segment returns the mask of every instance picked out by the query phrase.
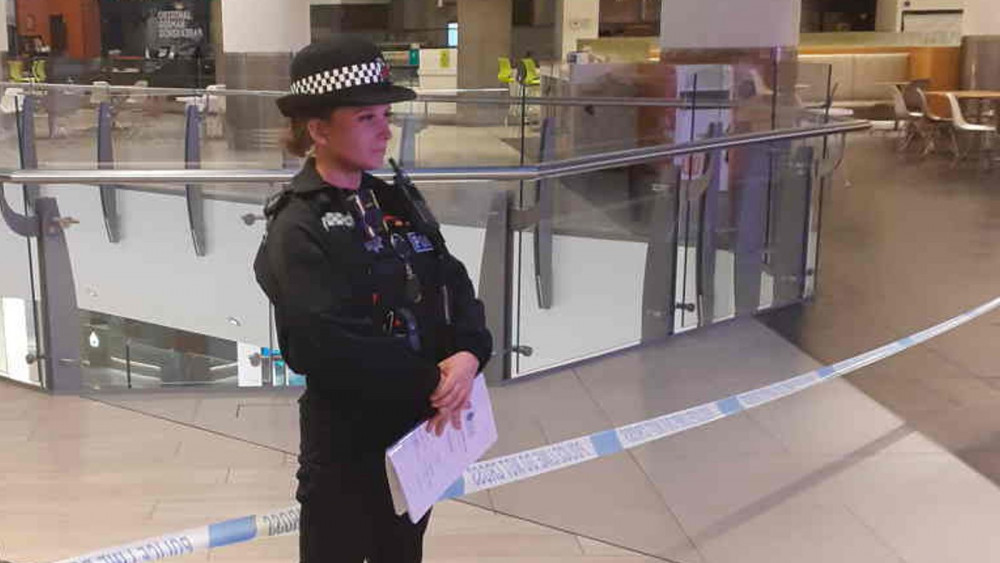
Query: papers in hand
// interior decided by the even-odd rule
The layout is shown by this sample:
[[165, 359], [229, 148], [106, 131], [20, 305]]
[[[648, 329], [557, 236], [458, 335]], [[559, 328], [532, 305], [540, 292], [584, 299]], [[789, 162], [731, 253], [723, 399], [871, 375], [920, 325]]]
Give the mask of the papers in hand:
[[497, 441], [497, 431], [490, 401], [483, 375], [475, 377], [470, 397], [471, 409], [463, 410], [461, 430], [456, 430], [450, 422], [441, 437], [426, 431], [426, 421], [414, 429], [386, 451], [386, 465], [393, 502], [397, 514], [408, 512], [410, 521], [417, 523], [471, 464], [478, 460]]

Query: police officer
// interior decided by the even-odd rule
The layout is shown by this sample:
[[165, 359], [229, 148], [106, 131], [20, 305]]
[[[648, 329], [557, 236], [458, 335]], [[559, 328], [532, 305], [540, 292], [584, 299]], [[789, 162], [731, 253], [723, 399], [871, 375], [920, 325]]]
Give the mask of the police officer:
[[416, 524], [395, 514], [387, 483], [384, 458], [385, 449], [425, 419], [429, 431], [441, 432], [446, 424], [461, 425], [460, 410], [467, 408], [472, 380], [491, 356], [492, 338], [485, 326], [484, 312], [463, 265], [448, 253], [437, 224], [419, 193], [400, 172], [392, 186], [364, 172], [382, 166], [389, 138], [389, 103], [415, 98], [412, 90], [392, 85], [386, 63], [375, 45], [353, 37], [304, 47], [292, 60], [290, 93], [277, 101], [281, 112], [291, 119], [288, 149], [308, 159], [287, 189], [267, 204], [268, 230], [255, 261], [256, 278], [274, 305], [280, 350], [289, 367], [306, 376], [306, 389], [299, 402], [301, 434], [297, 498], [301, 504], [300, 561], [310, 563], [351, 562], [419, 562], [429, 514]]

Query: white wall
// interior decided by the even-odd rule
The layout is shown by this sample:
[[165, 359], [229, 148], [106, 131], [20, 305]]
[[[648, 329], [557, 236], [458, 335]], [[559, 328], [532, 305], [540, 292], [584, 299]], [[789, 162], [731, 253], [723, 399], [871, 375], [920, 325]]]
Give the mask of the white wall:
[[963, 35], [1000, 35], [1000, 4], [995, 0], [965, 0], [966, 5], [963, 23]]
[[660, 45], [664, 48], [753, 48], [797, 45], [800, 25], [801, 0], [662, 0]]
[[876, 15], [876, 30], [884, 32], [898, 32], [900, 25], [900, 5], [899, 0], [878, 0]]
[[310, 42], [310, 2], [306, 0], [222, 0], [223, 51], [235, 53], [281, 53], [297, 51]]
[[576, 50], [578, 39], [590, 39], [597, 38], [599, 33], [600, 0], [557, 0], [555, 21], [556, 29], [556, 55], [559, 60], [564, 60], [567, 53]]
[[[996, 11], [996, 0], [909, 0], [909, 6], [905, 6], [906, 0], [878, 0], [876, 27], [878, 31], [898, 32], [902, 23], [902, 10], [913, 11], [940, 10], [956, 10], [969, 9], [969, 5], [981, 4], [984, 10], [989, 7], [987, 19], [991, 18]], [[965, 23], [969, 25], [969, 18], [965, 17]]]
[[0, 29], [0, 52], [6, 51], [7, 49], [9, 39], [7, 27], [9, 25], [16, 25], [15, 14], [14, 8], [15, 4], [14, 0], [3, 0], [0, 4], [0, 22], [4, 22], [3, 29]]

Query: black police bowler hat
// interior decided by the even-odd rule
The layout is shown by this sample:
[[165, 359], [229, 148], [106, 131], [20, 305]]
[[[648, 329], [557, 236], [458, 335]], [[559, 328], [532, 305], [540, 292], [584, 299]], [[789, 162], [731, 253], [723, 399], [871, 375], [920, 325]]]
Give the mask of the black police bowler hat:
[[390, 79], [389, 67], [377, 46], [369, 41], [352, 37], [341, 37], [334, 40], [314, 43], [304, 48], [296, 54], [291, 64], [291, 80], [290, 93], [278, 99], [277, 104], [282, 114], [288, 117], [311, 117], [325, 109], [343, 106], [360, 106], [385, 104], [415, 99], [416, 93], [408, 88], [393, 85]]

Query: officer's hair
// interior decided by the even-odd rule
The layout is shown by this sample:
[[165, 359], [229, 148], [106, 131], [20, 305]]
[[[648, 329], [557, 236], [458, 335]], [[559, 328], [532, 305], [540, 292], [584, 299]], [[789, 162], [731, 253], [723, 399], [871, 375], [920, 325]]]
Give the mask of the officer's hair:
[[311, 151], [314, 143], [308, 128], [309, 117], [295, 117], [290, 119], [289, 126], [283, 139], [283, 144], [286, 151], [294, 156], [303, 157], [307, 156]]
[[290, 118], [288, 129], [283, 138], [283, 145], [286, 151], [294, 156], [305, 157], [311, 154], [314, 144], [307, 125], [311, 119], [329, 120], [335, 108], [331, 107], [318, 107], [307, 110], [301, 114]]

